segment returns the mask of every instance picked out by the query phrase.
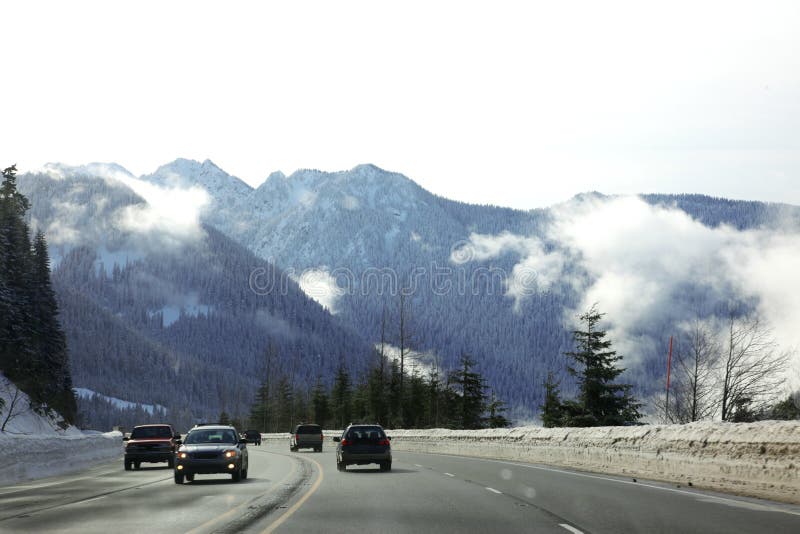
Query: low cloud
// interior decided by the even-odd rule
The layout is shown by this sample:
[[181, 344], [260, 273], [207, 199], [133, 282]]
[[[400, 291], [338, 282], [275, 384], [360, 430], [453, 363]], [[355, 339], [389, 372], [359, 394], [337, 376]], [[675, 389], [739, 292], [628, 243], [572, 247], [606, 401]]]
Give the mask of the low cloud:
[[536, 272], [534, 291], [540, 291], [559, 283], [576, 289], [582, 297], [581, 305], [569, 311], [565, 322], [573, 322], [577, 314], [597, 302], [601, 311], [607, 313], [607, 326], [618, 350], [635, 361], [640, 352], [657, 341], [642, 335], [653, 325], [669, 325], [724, 308], [729, 302], [744, 301], [753, 302], [759, 313], [773, 326], [776, 337], [783, 348], [800, 348], [800, 300], [795, 296], [800, 283], [800, 235], [796, 231], [756, 230], [740, 231], [728, 226], [709, 228], [678, 209], [651, 205], [636, 197], [586, 199], [563, 205], [553, 212], [554, 220], [546, 235], [547, 242], [556, 243], [556, 248], [549, 252], [538, 238], [504, 234], [494, 236], [472, 235], [469, 240], [475, 260], [486, 260], [510, 252], [520, 256], [507, 285], [506, 294], [513, 299], [516, 307], [532, 294], [532, 285], [522, 278]]
[[336, 280], [328, 271], [324, 266], [316, 269], [307, 269], [294, 278], [302, 290], [311, 298], [316, 301], [333, 314], [336, 313], [336, 301], [346, 292], [337, 286]]

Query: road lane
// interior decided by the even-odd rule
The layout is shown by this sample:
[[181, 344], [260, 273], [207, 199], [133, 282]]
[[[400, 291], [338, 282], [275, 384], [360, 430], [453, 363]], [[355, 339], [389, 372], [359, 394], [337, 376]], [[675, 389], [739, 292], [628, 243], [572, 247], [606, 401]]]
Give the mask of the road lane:
[[128, 530], [143, 532], [236, 532], [243, 521], [254, 522], [281, 506], [309, 475], [301, 462], [284, 454], [269, 453], [258, 447], [249, 447], [250, 463], [248, 480], [233, 484], [229, 475], [198, 475], [193, 483], [178, 486], [174, 482], [171, 470], [158, 464], [136, 471], [124, 472], [121, 460], [98, 466], [87, 472], [0, 489], [0, 532], [31, 532], [86, 533]]
[[156, 467], [130, 472], [123, 471], [121, 460], [76, 474], [0, 488], [0, 532], [50, 532], [85, 533], [119, 531], [218, 533], [382, 532], [395, 533], [426, 532], [545, 532], [594, 534], [640, 532], [800, 533], [800, 507], [697, 491], [669, 485], [505, 461], [395, 451], [392, 472], [380, 472], [376, 466], [352, 466], [344, 473], [336, 471], [333, 446], [320, 453], [305, 451], [290, 453], [284, 445], [273, 444], [250, 448], [250, 479], [236, 485], [226, 476], [198, 476], [194, 483], [178, 486], [173, 483], [171, 470]]

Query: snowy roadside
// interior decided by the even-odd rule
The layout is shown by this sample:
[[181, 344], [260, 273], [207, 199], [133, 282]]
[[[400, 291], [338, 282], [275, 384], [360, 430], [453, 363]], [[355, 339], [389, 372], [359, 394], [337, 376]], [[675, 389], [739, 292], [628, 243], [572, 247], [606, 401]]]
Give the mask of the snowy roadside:
[[95, 432], [82, 432], [72, 425], [62, 430], [56, 418], [39, 415], [30, 409], [27, 395], [17, 390], [4, 376], [0, 375], [0, 398], [4, 401], [0, 413], [0, 424], [5, 423], [5, 430], [0, 432], [0, 485], [9, 485], [17, 482], [78, 471], [96, 463], [122, 456], [122, 434], [118, 432], [99, 433]]
[[[756, 423], [740, 423], [702, 422], [683, 425], [650, 425], [625, 427], [571, 428], [520, 427], [504, 429], [462, 430], [433, 429], [415, 430], [386, 430], [392, 438], [392, 449], [401, 451], [449, 454], [551, 465], [593, 472], [670, 482], [679, 485], [800, 504], [800, 421], [765, 421]], [[289, 433], [263, 434], [264, 443], [283, 445], [288, 449]], [[341, 435], [341, 430], [325, 430], [325, 447], [333, 447], [332, 437]]]
[[765, 421], [756, 423], [738, 423], [704, 422], [681, 425], [652, 425], [629, 427], [566, 428], [521, 427], [506, 429], [462, 430], [396, 430], [386, 432], [393, 437], [392, 446], [397, 451], [440, 453], [537, 463], [616, 475], [645, 478], [718, 491], [798, 504], [800, 500], [800, 421]]

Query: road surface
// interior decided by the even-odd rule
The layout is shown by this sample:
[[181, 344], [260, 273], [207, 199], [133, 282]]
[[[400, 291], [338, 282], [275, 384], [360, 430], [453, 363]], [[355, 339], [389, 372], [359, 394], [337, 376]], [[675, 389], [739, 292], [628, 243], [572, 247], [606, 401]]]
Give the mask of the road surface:
[[287, 445], [250, 446], [249, 480], [233, 484], [228, 476], [198, 475], [194, 483], [175, 486], [171, 470], [156, 464], [138, 471], [124, 472], [121, 459], [79, 473], [0, 488], [0, 532], [18, 533], [29, 532], [103, 533], [114, 532], [270, 533], [371, 532], [404, 533], [432, 532], [441, 533], [485, 532], [600, 533], [800, 533], [800, 507], [710, 493], [658, 483], [510, 462], [395, 451], [392, 472], [382, 473], [375, 466], [351, 467], [344, 474], [336, 470], [332, 446], [322, 453], [306, 452], [290, 453]]

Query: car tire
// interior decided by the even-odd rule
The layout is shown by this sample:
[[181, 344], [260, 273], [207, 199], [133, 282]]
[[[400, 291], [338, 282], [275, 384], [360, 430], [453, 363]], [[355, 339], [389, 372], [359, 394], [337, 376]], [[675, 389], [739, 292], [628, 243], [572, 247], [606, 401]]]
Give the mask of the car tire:
[[175, 484], [179, 484], [179, 485], [184, 483], [184, 475], [183, 473], [179, 473], [175, 472], [174, 477]]
[[380, 463], [380, 470], [386, 472], [387, 472], [391, 470], [391, 461], [385, 461]]
[[342, 462], [337, 462], [337, 470], [341, 472], [347, 471], [346, 470], [346, 464]]
[[167, 461], [169, 469], [170, 468], [174, 468], [175, 459], [171, 456]]
[[248, 471], [247, 469], [243, 469], [241, 475], [242, 480], [246, 480], [248, 476]]
[[135, 461], [133, 465], [135, 470], [140, 470], [141, 466], [141, 462], [139, 461]]
[[128, 460], [125, 460], [124, 463], [124, 469], [127, 471], [131, 471], [132, 469], [132, 462]]
[[242, 479], [242, 473], [241, 469], [239, 469], [231, 474], [232, 478], [232, 481], [237, 483], [241, 481]]
[[188, 482], [193, 482], [195, 477], [196, 476], [192, 473], [187, 473], [186, 472], [185, 477]]

